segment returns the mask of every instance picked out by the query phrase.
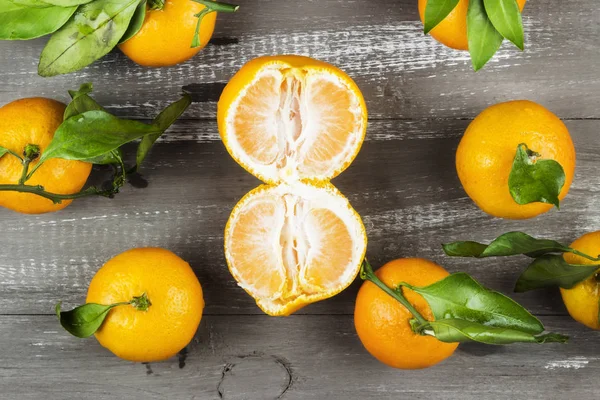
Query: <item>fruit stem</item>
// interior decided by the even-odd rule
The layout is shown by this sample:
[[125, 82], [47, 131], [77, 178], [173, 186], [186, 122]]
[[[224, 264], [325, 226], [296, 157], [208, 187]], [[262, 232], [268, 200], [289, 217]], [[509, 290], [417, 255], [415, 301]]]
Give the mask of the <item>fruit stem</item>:
[[32, 186], [32, 185], [19, 184], [15, 185], [4, 184], [0, 186], [0, 191], [12, 191], [35, 194], [50, 200], [55, 204], [59, 204], [64, 200], [70, 200], [93, 195], [99, 195], [107, 197], [112, 197], [116, 192], [113, 190], [101, 190], [93, 186], [86, 189], [80, 192], [72, 194], [60, 194], [48, 192], [45, 191], [43, 186], [39, 185]]
[[209, 0], [190, 0], [203, 5], [207, 7], [200, 12], [194, 15], [198, 19], [195, 30], [191, 46], [192, 48], [201, 47], [200, 34], [200, 28], [202, 20], [205, 16], [213, 12], [222, 12], [231, 13], [235, 12], [239, 9], [239, 5], [232, 4]]
[[138, 296], [134, 296], [133, 298], [128, 304], [132, 305], [135, 308], [140, 311], [147, 311], [148, 309], [152, 304], [148, 297], [146, 293], [145, 292], [141, 294], [143, 295]]
[[390, 288], [377, 277], [367, 259], [365, 258], [361, 266], [360, 275], [361, 279], [370, 281], [376, 285], [386, 293], [402, 304], [415, 318], [418, 322], [420, 326], [427, 325], [429, 321], [426, 320], [403, 295], [401, 286], [395, 289]]
[[23, 185], [27, 179], [29, 167], [30, 163], [39, 157], [40, 153], [40, 149], [38, 145], [30, 144], [25, 146], [23, 153], [24, 158], [22, 160], [23, 169], [22, 174], [19, 180], [19, 185]]

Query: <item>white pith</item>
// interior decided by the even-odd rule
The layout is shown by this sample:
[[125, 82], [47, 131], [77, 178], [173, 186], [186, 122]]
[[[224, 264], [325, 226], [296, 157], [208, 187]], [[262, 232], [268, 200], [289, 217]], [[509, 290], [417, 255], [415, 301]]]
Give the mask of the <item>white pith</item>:
[[[366, 249], [366, 240], [364, 227], [360, 219], [347, 200], [332, 186], [321, 188], [299, 182], [295, 182], [262, 189], [243, 199], [235, 208], [231, 215], [225, 235], [225, 252], [232, 273], [239, 285], [251, 294], [256, 299], [259, 306], [272, 315], [281, 315], [283, 307], [296, 303], [307, 303], [338, 292], [350, 284], [356, 276]], [[275, 274], [286, 278], [278, 292], [267, 295], [245, 281], [236, 266], [238, 262], [231, 250], [233, 237], [240, 214], [264, 201], [277, 202], [275, 219], [266, 221], [264, 225], [272, 227], [267, 234], [262, 235], [256, 244], [258, 251], [264, 250], [269, 253], [275, 255], [276, 260], [265, 260], [265, 264], [270, 266], [265, 271], [265, 279]], [[352, 256], [337, 280], [328, 287], [316, 287], [303, 278], [303, 274], [311, 264], [311, 259], [318, 254], [321, 241], [320, 230], [310, 226], [306, 217], [313, 209], [324, 209], [332, 211], [345, 225], [353, 241]]]
[[[243, 89], [232, 103], [226, 119], [227, 131], [227, 145], [234, 158], [262, 180], [268, 182], [289, 182], [307, 178], [321, 180], [329, 179], [352, 159], [361, 143], [365, 122], [362, 114], [361, 103], [347, 83], [333, 74], [325, 71], [290, 68], [284, 65], [273, 64], [262, 69], [247, 86]], [[319, 127], [327, 123], [329, 111], [326, 105], [316, 105], [311, 103], [312, 85], [317, 80], [326, 80], [351, 93], [352, 103], [350, 111], [355, 119], [354, 130], [349, 134], [343, 151], [339, 152], [334, 158], [320, 164], [305, 165], [305, 157], [310, 150], [319, 145]], [[264, 99], [269, 106], [268, 115], [259, 114], [264, 127], [263, 132], [270, 136], [277, 138], [276, 148], [269, 148], [268, 153], [273, 156], [268, 160], [259, 160], [246, 152], [238, 141], [238, 136], [244, 132], [236, 132], [234, 123], [240, 102], [257, 81], [265, 77], [272, 77], [276, 80], [278, 97], [273, 99]], [[247, 109], [240, 111], [247, 114]]]

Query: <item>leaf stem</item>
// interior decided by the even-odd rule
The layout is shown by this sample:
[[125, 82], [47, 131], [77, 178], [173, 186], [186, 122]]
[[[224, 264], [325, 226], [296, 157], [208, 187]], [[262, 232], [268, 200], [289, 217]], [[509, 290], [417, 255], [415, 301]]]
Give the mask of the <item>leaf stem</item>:
[[201, 47], [200, 32], [201, 22], [205, 16], [213, 12], [220, 12], [231, 13], [235, 12], [239, 9], [239, 5], [232, 4], [209, 0], [190, 0], [203, 5], [207, 7], [200, 12], [194, 15], [198, 19], [192, 41], [191, 48]]
[[222, 12], [231, 13], [235, 12], [239, 9], [239, 5], [209, 0], [190, 0], [203, 5], [211, 12]]
[[415, 318], [418, 322], [420, 327], [429, 323], [414, 307], [405, 297], [402, 292], [402, 288], [400, 287], [393, 289], [389, 287], [378, 278], [373, 271], [373, 270], [367, 259], [364, 259], [361, 266], [360, 275], [361, 279], [370, 281], [376, 285], [386, 293], [402, 304]]
[[591, 261], [600, 261], [600, 257], [596, 258], [593, 257], [579, 251], [575, 249], [571, 248], [569, 248], [569, 252], [570, 252], [574, 254], [587, 259]]
[[0, 191], [14, 191], [34, 194], [49, 199], [55, 204], [59, 204], [64, 200], [70, 200], [93, 195], [99, 195], [107, 197], [112, 197], [116, 192], [112, 190], [101, 190], [94, 186], [88, 188], [77, 193], [71, 194], [58, 194], [45, 191], [43, 186], [39, 185], [32, 185], [18, 184], [14, 185], [4, 184], [0, 186]]

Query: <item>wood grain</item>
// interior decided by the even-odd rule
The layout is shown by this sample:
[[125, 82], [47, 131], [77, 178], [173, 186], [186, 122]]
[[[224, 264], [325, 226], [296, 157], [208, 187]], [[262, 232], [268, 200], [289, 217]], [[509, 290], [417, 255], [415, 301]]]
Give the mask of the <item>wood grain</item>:
[[599, 116], [600, 86], [596, 67], [600, 58], [596, 47], [599, 34], [600, 9], [596, 0], [550, 1], [529, 1], [525, 9], [526, 49], [523, 53], [507, 44], [481, 72], [473, 73], [467, 53], [448, 49], [422, 33], [415, 0], [378, 0], [362, 1], [322, 0], [318, 1], [242, 0], [239, 14], [219, 16], [214, 42], [191, 61], [171, 68], [151, 69], [139, 67], [117, 51], [79, 73], [47, 79], [36, 76], [37, 59], [46, 39], [26, 43], [0, 42], [0, 104], [22, 97], [43, 96], [67, 100], [66, 89], [75, 88], [81, 83], [91, 81], [96, 85], [98, 98], [101, 103], [122, 114], [140, 117], [152, 117], [180, 92], [182, 87], [191, 91], [197, 101], [187, 114], [188, 118], [213, 118], [221, 86], [248, 60], [261, 55], [289, 53], [308, 55], [330, 62], [346, 71], [354, 78], [365, 95], [371, 118], [472, 118], [483, 106], [506, 100], [524, 98], [543, 103], [563, 118], [593, 118]]
[[[79, 304], [85, 298], [86, 288], [98, 268], [113, 256], [132, 247], [157, 246], [172, 250], [191, 263], [205, 288], [208, 314], [261, 314], [249, 296], [237, 286], [227, 269], [222, 250], [222, 233], [231, 209], [242, 196], [260, 183], [231, 159], [220, 142], [213, 122], [185, 121], [177, 124], [154, 150], [142, 172], [150, 184], [146, 189], [125, 188], [115, 199], [93, 198], [79, 200], [59, 213], [27, 217], [0, 208], [5, 245], [0, 248], [0, 314], [50, 314], [56, 301], [63, 300], [69, 305]], [[334, 181], [363, 218], [369, 237], [368, 256], [375, 267], [393, 258], [415, 256], [430, 258], [454, 271], [466, 271], [490, 287], [511, 294], [515, 279], [528, 262], [526, 257], [477, 260], [445, 257], [441, 250], [440, 243], [463, 239], [490, 240], [508, 230], [523, 230], [535, 235], [551, 237], [569, 243], [583, 233], [600, 228], [600, 210], [596, 187], [600, 187], [600, 176], [595, 173], [600, 145], [597, 140], [598, 121], [580, 120], [567, 122], [578, 151], [578, 164], [574, 184], [560, 211], [553, 210], [541, 217], [525, 222], [493, 219], [481, 212], [463, 192], [454, 170], [454, 151], [468, 122], [459, 120], [371, 121], [367, 140], [354, 163]], [[557, 291], [551, 290], [514, 295], [517, 300], [538, 315], [564, 315], [565, 311]], [[358, 282], [343, 293], [330, 300], [307, 307], [299, 313], [347, 314], [352, 312]]]
[[[5, 399], [329, 399], [561, 399], [593, 400], [600, 398], [600, 333], [586, 329], [568, 317], [557, 290], [512, 294], [515, 279], [528, 262], [525, 258], [470, 260], [443, 256], [441, 242], [463, 239], [489, 240], [508, 230], [520, 230], [569, 242], [586, 232], [600, 229], [599, 173], [600, 89], [599, 66], [600, 10], [596, 0], [529, 0], [525, 9], [526, 49], [523, 53], [506, 44], [482, 72], [473, 73], [467, 53], [450, 50], [423, 35], [415, 0], [319, 1], [240, 0], [240, 13], [220, 16], [212, 43], [190, 62], [170, 68], [150, 69], [139, 67], [117, 51], [78, 73], [46, 79], [36, 76], [37, 61], [46, 39], [24, 42], [0, 42], [0, 106], [21, 97], [44, 96], [67, 101], [67, 90], [92, 81], [98, 101], [118, 115], [149, 119], [184, 90], [192, 94], [195, 104], [156, 146], [142, 172], [148, 188], [127, 187], [114, 199], [92, 198], [79, 200], [63, 211], [49, 215], [23, 216], [0, 208], [0, 398]], [[369, 234], [368, 256], [374, 267], [396, 257], [420, 256], [432, 259], [452, 271], [467, 271], [487, 286], [510, 295], [540, 317], [548, 329], [572, 336], [569, 344], [497, 346], [461, 345], [455, 355], [435, 368], [419, 371], [399, 371], [382, 366], [363, 349], [353, 327], [352, 314], [359, 281], [336, 297], [310, 306], [287, 318], [267, 318], [230, 276], [223, 257], [223, 229], [232, 207], [245, 193], [260, 183], [231, 159], [220, 142], [214, 120], [217, 100], [225, 84], [243, 63], [257, 56], [282, 53], [309, 55], [335, 64], [354, 78], [365, 95], [371, 119], [365, 144], [354, 164], [334, 181], [362, 216]], [[119, 360], [91, 339], [79, 340], [63, 332], [52, 313], [54, 304], [63, 299], [66, 308], [82, 303], [94, 272], [109, 258], [125, 250], [143, 245], [169, 248], [191, 263], [203, 286], [207, 310], [195, 339], [179, 356], [164, 362], [141, 365]], [[465, 196], [454, 170], [454, 151], [469, 120], [490, 104], [519, 97], [537, 101], [565, 119], [578, 151], [576, 178], [560, 212], [555, 210], [530, 221], [506, 221], [487, 217]]]
[[151, 399], [317, 399], [430, 399], [434, 397], [446, 400], [482, 399], [506, 400], [523, 399], [559, 399], [596, 400], [599, 394], [597, 378], [600, 373], [600, 332], [593, 332], [577, 325], [569, 317], [548, 317], [543, 319], [547, 329], [571, 334], [570, 344], [495, 346], [471, 344], [459, 346], [454, 355], [439, 365], [427, 370], [403, 371], [388, 368], [374, 359], [365, 351], [356, 335], [351, 316], [296, 316], [275, 319], [267, 316], [210, 316], [203, 319], [196, 337], [184, 353], [165, 362], [142, 365], [121, 361], [104, 349], [93, 339], [77, 339], [66, 334], [53, 316], [0, 317], [0, 342], [2, 346], [0, 373], [0, 391], [3, 399], [38, 399], [41, 392], [47, 400], [136, 398]]

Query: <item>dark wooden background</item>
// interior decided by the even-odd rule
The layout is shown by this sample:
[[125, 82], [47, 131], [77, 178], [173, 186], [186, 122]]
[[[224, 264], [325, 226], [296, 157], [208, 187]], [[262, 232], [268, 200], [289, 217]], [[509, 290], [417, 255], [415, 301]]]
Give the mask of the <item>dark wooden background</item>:
[[[236, 15], [220, 15], [212, 43], [190, 62], [172, 68], [152, 69], [138, 67], [117, 50], [84, 71], [47, 80], [36, 76], [37, 58], [46, 40], [0, 43], [0, 105], [25, 96], [45, 96], [67, 101], [67, 91], [91, 80], [96, 87], [95, 98], [119, 115], [143, 119], [152, 117], [184, 89], [193, 93], [195, 103], [155, 148], [142, 172], [150, 184], [145, 190], [128, 186], [115, 199], [93, 198], [79, 200], [59, 213], [28, 217], [0, 209], [0, 399], [274, 399], [597, 399], [600, 395], [600, 334], [578, 324], [568, 316], [556, 289], [512, 295], [514, 281], [528, 260], [521, 258], [478, 260], [451, 259], [443, 255], [439, 243], [465, 238], [489, 240], [506, 231], [516, 229], [569, 242], [586, 232], [600, 229], [600, 66], [600, 9], [597, 0], [530, 0], [525, 8], [526, 52], [505, 46], [481, 72], [473, 73], [467, 53], [450, 50], [423, 36], [415, 0], [322, 0], [318, 1], [240, 0], [241, 10]], [[224, 85], [243, 63], [259, 55], [293, 53], [312, 56], [339, 66], [354, 78], [366, 97], [370, 118], [367, 139], [354, 164], [334, 181], [362, 216], [369, 233], [368, 255], [374, 267], [397, 257], [416, 256], [433, 259], [451, 271], [466, 271], [486, 285], [510, 295], [534, 312], [550, 330], [571, 335], [570, 344], [496, 346], [461, 345], [453, 357], [436, 367], [419, 371], [394, 370], [377, 362], [362, 347], [353, 327], [352, 312], [359, 281], [337, 297], [307, 307], [287, 319], [264, 316], [226, 270], [222, 247], [224, 225], [234, 204], [259, 182], [230, 159], [218, 137], [215, 120], [216, 102]], [[195, 339], [180, 356], [164, 362], [143, 365], [122, 361], [103, 349], [94, 339], [79, 340], [63, 332], [53, 314], [53, 304], [62, 299], [67, 308], [84, 302], [87, 286], [97, 269], [111, 257], [127, 249], [144, 246], [166, 247], [191, 263], [205, 289], [206, 311]], [[561, 210], [527, 221], [506, 221], [487, 217], [465, 196], [454, 170], [454, 152], [465, 126], [486, 106], [510, 99], [529, 99], [543, 104], [566, 121], [577, 148], [577, 176]]]

